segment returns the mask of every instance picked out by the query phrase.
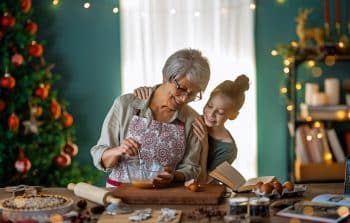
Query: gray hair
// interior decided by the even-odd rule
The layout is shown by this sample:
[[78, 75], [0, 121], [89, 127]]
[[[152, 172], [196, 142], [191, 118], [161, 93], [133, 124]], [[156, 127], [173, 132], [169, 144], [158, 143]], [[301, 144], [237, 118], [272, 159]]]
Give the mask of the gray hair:
[[164, 66], [162, 71], [163, 75], [163, 81], [170, 81], [176, 78], [181, 78], [185, 76], [188, 80], [194, 84], [199, 86], [202, 91], [206, 89], [210, 76], [210, 69], [208, 61], [206, 57], [204, 57], [200, 51], [193, 49], [183, 49], [177, 51], [170, 56], [167, 60]]

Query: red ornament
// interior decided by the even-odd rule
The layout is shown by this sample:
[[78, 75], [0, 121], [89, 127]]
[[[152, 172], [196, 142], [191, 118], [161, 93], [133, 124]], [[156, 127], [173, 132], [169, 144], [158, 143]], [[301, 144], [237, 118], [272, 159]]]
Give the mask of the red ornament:
[[73, 116], [67, 112], [64, 112], [63, 115], [63, 125], [66, 129], [67, 128], [73, 125], [74, 120]]
[[63, 151], [67, 154], [71, 156], [76, 156], [78, 153], [78, 146], [76, 144], [72, 143], [67, 143], [64, 147]]
[[26, 32], [27, 32], [33, 35], [36, 33], [38, 29], [38, 25], [34, 22], [29, 21], [29, 22], [26, 23], [25, 28]]
[[56, 155], [55, 162], [56, 166], [60, 168], [64, 168], [70, 165], [71, 163], [71, 157], [67, 154], [63, 152], [61, 152], [57, 157]]
[[0, 22], [1, 22], [1, 26], [3, 26], [5, 28], [9, 28], [13, 27], [16, 23], [16, 19], [7, 14], [6, 13], [3, 17], [2, 15]]
[[24, 61], [23, 56], [21, 54], [18, 53], [14, 54], [11, 58], [12, 65], [13, 64], [16, 66], [22, 65]]
[[9, 74], [5, 74], [5, 76], [1, 78], [0, 82], [0, 86], [4, 88], [11, 89], [15, 87], [16, 83], [16, 81], [14, 77], [13, 77]]
[[23, 149], [19, 149], [19, 155], [17, 161], [15, 163], [15, 167], [18, 172], [23, 174], [27, 173], [30, 169], [31, 168], [31, 164], [30, 160], [25, 157]]
[[28, 49], [28, 52], [30, 56], [36, 57], [40, 57], [43, 53], [43, 47], [42, 45], [37, 43], [34, 43], [30, 45]]
[[0, 112], [1, 112], [5, 109], [6, 105], [5, 101], [4, 100], [0, 98]]
[[8, 121], [8, 126], [11, 131], [16, 131], [18, 129], [19, 125], [19, 120], [18, 116], [14, 113], [13, 113], [9, 116]]
[[37, 96], [43, 100], [47, 98], [49, 94], [50, 85], [49, 87], [49, 85], [45, 85], [41, 84], [35, 91], [35, 95]]
[[54, 119], [58, 119], [61, 115], [61, 107], [59, 103], [54, 99], [53, 98], [51, 105], [51, 112], [54, 118]]
[[21, 8], [25, 13], [29, 12], [32, 6], [32, 1], [30, 0], [22, 0], [21, 4]]

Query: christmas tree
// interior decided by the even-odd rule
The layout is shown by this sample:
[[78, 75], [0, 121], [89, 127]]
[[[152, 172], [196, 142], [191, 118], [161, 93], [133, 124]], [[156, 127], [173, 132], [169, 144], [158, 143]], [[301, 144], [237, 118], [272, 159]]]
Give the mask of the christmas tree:
[[96, 177], [90, 175], [93, 167], [82, 167], [72, 158], [78, 154], [78, 146], [74, 143], [75, 137], [72, 114], [67, 110], [68, 106], [67, 102], [59, 99], [57, 91], [52, 87], [54, 82], [59, 79], [59, 75], [52, 72], [53, 64], [47, 64], [44, 58], [44, 43], [37, 38], [38, 25], [30, 19], [33, 13], [31, 0], [1, 0], [0, 5], [0, 186], [20, 184], [51, 186], [66, 186], [69, 182], [90, 181]]

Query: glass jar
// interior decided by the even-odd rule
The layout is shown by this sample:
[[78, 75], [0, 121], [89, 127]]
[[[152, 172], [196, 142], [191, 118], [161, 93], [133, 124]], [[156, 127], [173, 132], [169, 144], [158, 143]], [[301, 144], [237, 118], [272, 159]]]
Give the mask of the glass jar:
[[233, 198], [229, 198], [228, 203], [228, 207], [227, 216], [225, 216], [225, 222], [244, 222], [240, 220], [244, 220], [247, 219], [248, 215], [248, 198], [246, 197], [237, 197]]
[[268, 217], [269, 215], [269, 207], [270, 199], [266, 197], [260, 197], [262, 198], [256, 197], [254, 197], [249, 199], [249, 210], [250, 220], [254, 221], [255, 220], [259, 220], [265, 217]]

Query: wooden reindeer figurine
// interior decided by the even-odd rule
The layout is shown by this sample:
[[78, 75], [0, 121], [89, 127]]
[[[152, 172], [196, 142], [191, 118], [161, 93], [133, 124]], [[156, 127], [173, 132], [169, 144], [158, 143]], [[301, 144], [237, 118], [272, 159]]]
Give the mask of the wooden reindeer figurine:
[[323, 29], [318, 27], [310, 28], [306, 28], [305, 26], [307, 19], [308, 15], [312, 12], [312, 9], [299, 9], [299, 13], [296, 19], [297, 24], [296, 29], [296, 33], [299, 38], [299, 44], [301, 48], [304, 48], [308, 39], [313, 39], [315, 40], [318, 47], [320, 47], [324, 45], [324, 31]]

